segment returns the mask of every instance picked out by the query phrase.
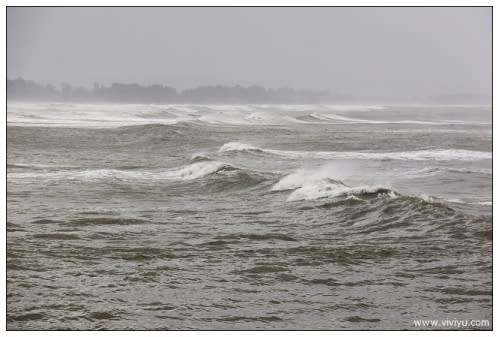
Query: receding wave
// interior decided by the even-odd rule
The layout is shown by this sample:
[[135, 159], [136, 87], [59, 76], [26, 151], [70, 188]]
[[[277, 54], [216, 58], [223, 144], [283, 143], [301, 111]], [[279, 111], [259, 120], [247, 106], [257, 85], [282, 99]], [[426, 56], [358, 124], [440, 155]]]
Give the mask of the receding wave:
[[447, 161], [451, 160], [468, 161], [485, 160], [492, 159], [492, 153], [488, 152], [458, 149], [444, 149], [422, 150], [395, 152], [364, 152], [342, 151], [305, 151], [279, 150], [262, 148], [251, 145], [238, 142], [230, 142], [224, 144], [219, 148], [219, 152], [256, 152], [279, 156], [291, 159], [356, 159], [379, 160], [417, 160], [421, 161], [428, 160]]

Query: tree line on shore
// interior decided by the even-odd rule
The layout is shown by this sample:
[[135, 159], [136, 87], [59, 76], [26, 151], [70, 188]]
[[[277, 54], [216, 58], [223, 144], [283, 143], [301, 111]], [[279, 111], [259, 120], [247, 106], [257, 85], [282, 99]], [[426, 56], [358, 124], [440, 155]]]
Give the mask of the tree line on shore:
[[90, 88], [62, 83], [57, 87], [52, 84], [41, 84], [21, 78], [7, 80], [7, 101], [27, 101], [38, 102], [49, 101], [53, 102], [126, 103], [191, 103], [250, 104], [270, 104], [274, 103], [291, 104], [304, 104], [325, 103], [342, 104], [371, 103], [416, 103], [439, 104], [490, 104], [491, 96], [467, 94], [451, 94], [428, 97], [413, 97], [399, 98], [354, 96], [346, 94], [335, 94], [325, 91], [298, 90], [290, 88], [271, 89], [254, 85], [245, 87], [240, 85], [230, 86], [218, 85], [197, 87], [180, 91], [173, 87], [164, 85], [142, 85], [134, 83], [113, 83], [107, 86], [96, 83]]
[[256, 85], [245, 87], [239, 85], [233, 86], [205, 86], [179, 91], [174, 87], [156, 84], [147, 86], [137, 84], [113, 83], [107, 86], [96, 83], [93, 88], [75, 87], [67, 83], [63, 83], [58, 87], [51, 84], [44, 85], [19, 78], [13, 80], [7, 79], [7, 96], [8, 100], [25, 101], [60, 101], [83, 102], [111, 102], [134, 103], [318, 103], [330, 101], [335, 98], [348, 98], [338, 96], [334, 97], [328, 91], [317, 91], [297, 90], [289, 88], [269, 89]]

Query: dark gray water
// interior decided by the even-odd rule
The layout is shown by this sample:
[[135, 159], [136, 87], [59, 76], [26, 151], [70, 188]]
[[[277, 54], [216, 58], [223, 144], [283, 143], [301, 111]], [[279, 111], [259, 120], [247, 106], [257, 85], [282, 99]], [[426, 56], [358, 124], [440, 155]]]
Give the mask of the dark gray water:
[[8, 104], [7, 205], [7, 329], [415, 329], [414, 320], [430, 319], [491, 320], [492, 313], [492, 149], [491, 108], [485, 107], [210, 106]]

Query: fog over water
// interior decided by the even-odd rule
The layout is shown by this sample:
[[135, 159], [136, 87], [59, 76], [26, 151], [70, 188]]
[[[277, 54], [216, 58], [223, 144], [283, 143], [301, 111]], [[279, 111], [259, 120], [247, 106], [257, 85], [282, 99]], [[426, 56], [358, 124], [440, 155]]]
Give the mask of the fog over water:
[[129, 82], [166, 84], [182, 89], [202, 85], [223, 84], [260, 85], [271, 88], [288, 87], [299, 89], [330, 90], [334, 92], [358, 95], [395, 96], [420, 96], [463, 93], [491, 95], [491, 28], [492, 12], [490, 8], [8, 8], [8, 76], [54, 83], [66, 82], [90, 86], [94, 83]]

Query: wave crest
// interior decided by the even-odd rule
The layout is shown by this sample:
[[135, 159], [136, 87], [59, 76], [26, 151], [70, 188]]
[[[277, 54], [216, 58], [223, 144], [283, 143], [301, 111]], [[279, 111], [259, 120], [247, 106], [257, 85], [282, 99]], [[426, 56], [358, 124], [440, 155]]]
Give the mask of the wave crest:
[[295, 190], [288, 196], [287, 201], [312, 200], [324, 198], [332, 198], [344, 196], [351, 197], [351, 196], [373, 194], [387, 194], [394, 197], [396, 193], [389, 188], [382, 186], [360, 186], [352, 187], [348, 186], [341, 181], [331, 178], [328, 173], [322, 170], [311, 172], [301, 170], [285, 176], [270, 188], [273, 191]]
[[277, 150], [257, 147], [252, 145], [238, 142], [230, 142], [224, 144], [219, 148], [218, 152], [257, 152], [274, 155], [290, 159], [349, 159], [372, 160], [408, 160], [423, 161], [427, 160], [446, 161], [454, 160], [459, 161], [467, 161], [488, 160], [492, 159], [492, 153], [488, 152], [458, 149], [442, 149], [422, 150], [395, 152], [369, 152], [337, 151], [304, 151], [282, 150]]
[[394, 192], [390, 189], [382, 186], [370, 186], [368, 185], [364, 186], [350, 187], [333, 180], [322, 180], [304, 184], [303, 186], [297, 189], [288, 196], [287, 201], [312, 200], [323, 198], [330, 198], [346, 196], [348, 197], [353, 196], [379, 194], [385, 194], [393, 196]]
[[74, 171], [69, 171], [47, 172], [41, 173], [37, 172], [15, 173], [10, 173], [7, 175], [8, 179], [17, 179], [30, 178], [60, 179], [81, 180], [85, 181], [90, 180], [135, 180], [139, 179], [146, 180], [191, 180], [200, 178], [225, 170], [236, 170], [237, 168], [229, 164], [216, 161], [200, 161], [184, 166], [163, 171], [139, 171], [111, 169], [94, 169]]
[[262, 149], [251, 145], [238, 142], [230, 142], [224, 144], [219, 148], [218, 152], [227, 152], [246, 151], [263, 151]]

